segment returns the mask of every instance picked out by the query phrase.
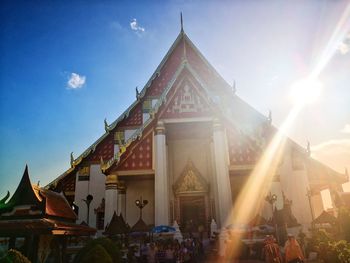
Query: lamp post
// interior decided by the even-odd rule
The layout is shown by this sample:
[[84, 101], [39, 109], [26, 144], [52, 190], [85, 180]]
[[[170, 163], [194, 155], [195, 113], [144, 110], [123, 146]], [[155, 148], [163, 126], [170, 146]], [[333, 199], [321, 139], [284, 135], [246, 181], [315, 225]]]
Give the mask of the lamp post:
[[140, 209], [140, 219], [142, 219], [142, 209], [148, 204], [148, 200], [143, 200], [142, 197], [142, 195], [139, 200], [138, 198], [135, 202], [136, 206]]
[[270, 203], [272, 211], [272, 220], [274, 221], [275, 233], [277, 240], [278, 244], [279, 243], [279, 239], [277, 231], [277, 223], [275, 218], [274, 217], [274, 204], [277, 200], [277, 195], [275, 194], [271, 194], [271, 191], [268, 196], [266, 196], [265, 200], [269, 203]]
[[83, 201], [86, 203], [87, 207], [87, 223], [89, 226], [89, 217], [90, 205], [93, 199], [93, 196], [90, 194], [88, 194], [85, 200], [84, 198]]

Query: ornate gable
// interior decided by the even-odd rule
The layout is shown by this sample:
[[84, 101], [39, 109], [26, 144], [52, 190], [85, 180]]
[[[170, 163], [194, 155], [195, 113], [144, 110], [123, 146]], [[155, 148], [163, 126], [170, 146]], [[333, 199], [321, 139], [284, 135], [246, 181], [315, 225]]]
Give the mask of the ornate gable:
[[121, 160], [120, 164], [117, 170], [145, 170], [152, 169], [152, 133], [150, 132], [149, 134], [145, 135], [137, 145], [128, 152], [126, 153], [125, 157], [126, 158]]
[[167, 103], [162, 111], [161, 116], [163, 118], [188, 118], [210, 116], [211, 114], [211, 108], [202, 94], [195, 88], [193, 83], [187, 79], [180, 82], [173, 93], [174, 94], [169, 94], [169, 102]]
[[175, 195], [187, 194], [200, 193], [208, 192], [208, 185], [205, 179], [203, 178], [190, 159], [189, 159], [185, 167], [180, 176], [176, 182], [173, 187]]

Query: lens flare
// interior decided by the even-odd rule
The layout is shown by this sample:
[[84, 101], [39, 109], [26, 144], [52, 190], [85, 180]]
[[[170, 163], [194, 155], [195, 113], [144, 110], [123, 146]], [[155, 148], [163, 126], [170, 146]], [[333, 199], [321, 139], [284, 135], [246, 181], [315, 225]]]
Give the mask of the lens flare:
[[290, 92], [290, 96], [294, 104], [301, 104], [303, 105], [315, 102], [320, 96], [322, 92], [323, 84], [317, 79], [311, 78], [308, 78], [297, 81], [291, 85]]
[[[331, 59], [342, 41], [350, 29], [350, 4], [348, 4], [340, 18], [329, 41], [317, 63], [306, 79], [298, 81], [292, 85], [292, 96], [295, 100], [295, 104], [280, 128], [276, 133], [267, 146], [260, 159], [253, 170], [235, 202], [229, 216], [226, 220], [226, 222], [222, 229], [226, 226], [231, 224], [236, 225], [244, 224], [248, 222], [254, 217], [256, 213], [261, 211], [265, 201], [265, 198], [270, 190], [273, 177], [276, 173], [279, 164], [286, 145], [286, 133], [291, 127], [300, 112], [306, 104], [314, 101], [320, 96], [322, 88], [322, 84], [318, 79], [319, 75]], [[238, 232], [232, 236], [230, 242], [225, 242], [226, 234], [223, 230], [220, 235], [220, 256], [219, 261], [224, 258], [224, 261], [236, 256], [241, 246], [239, 246], [242, 233]]]

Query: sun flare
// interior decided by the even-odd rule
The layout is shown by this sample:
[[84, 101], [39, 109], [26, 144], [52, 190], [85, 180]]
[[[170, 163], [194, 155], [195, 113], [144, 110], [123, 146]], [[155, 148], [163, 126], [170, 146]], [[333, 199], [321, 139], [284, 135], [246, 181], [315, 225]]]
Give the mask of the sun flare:
[[314, 78], [307, 78], [296, 81], [292, 84], [290, 90], [290, 96], [295, 105], [296, 104], [303, 105], [315, 102], [321, 95], [323, 87], [323, 86], [322, 82], [318, 79]]

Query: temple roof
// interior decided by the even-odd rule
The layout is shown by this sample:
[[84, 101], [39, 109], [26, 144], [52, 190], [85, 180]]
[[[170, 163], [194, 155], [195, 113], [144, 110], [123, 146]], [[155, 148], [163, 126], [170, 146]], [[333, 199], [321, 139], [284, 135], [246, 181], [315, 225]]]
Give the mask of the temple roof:
[[63, 195], [46, 189], [43, 189], [38, 186], [33, 186], [30, 181], [27, 165], [26, 167], [21, 180], [14, 194], [8, 202], [3, 202], [0, 207], [0, 218], [3, 219], [9, 218], [42, 217], [58, 218], [62, 220], [74, 221], [78, 218]]
[[110, 222], [106, 227], [104, 234], [110, 236], [128, 233], [130, 229], [129, 228], [124, 220], [123, 216], [120, 213], [119, 217], [114, 210], [114, 213]]
[[148, 227], [144, 221], [143, 221], [141, 217], [136, 223], [132, 226], [130, 231], [133, 232], [148, 232], [150, 231], [150, 227]]
[[96, 233], [96, 229], [90, 227], [69, 222], [63, 222], [58, 220], [45, 218], [37, 218], [35, 219], [29, 219], [7, 220], [0, 220], [0, 236], [9, 236], [18, 234], [22, 235], [31, 234], [41, 234], [64, 235], [78, 235], [76, 236], [92, 235]]
[[[238, 140], [246, 143], [239, 146], [235, 144], [230, 148], [230, 159], [232, 164], [250, 163], [253, 164], [258, 160], [262, 148], [258, 141], [267, 139], [279, 129], [270, 125], [270, 134], [262, 134], [267, 138], [261, 138], [261, 134], [256, 136], [256, 130], [261, 128], [269, 119], [260, 113], [236, 95], [232, 88], [218, 73], [205, 58], [184, 32], [182, 29], [179, 34], [163, 59], [141, 91], [137, 93], [136, 100], [113, 122], [109, 125], [105, 123], [105, 133], [76, 159], [72, 159], [70, 168], [64, 173], [53, 181], [54, 184], [62, 180], [68, 176], [75, 174], [79, 166], [85, 161], [91, 160], [91, 155], [99, 155], [96, 157], [103, 159], [101, 163], [101, 168], [104, 173], [109, 171], [118, 164], [122, 158], [123, 154], [128, 153], [130, 148], [135, 148], [144, 134], [150, 130], [150, 126], [154, 126], [154, 121], [155, 117], [164, 107], [171, 95], [170, 93], [176, 83], [184, 79], [186, 75], [191, 77], [201, 87], [202, 95], [208, 104], [230, 129], [235, 131], [235, 139], [237, 134], [245, 140]], [[139, 121], [134, 120], [132, 116], [142, 116], [140, 107], [146, 98], [158, 98], [157, 102], [152, 108], [150, 113], [151, 117], [144, 123], [138, 125], [135, 132], [125, 144], [120, 146], [120, 151], [115, 156], [113, 150], [113, 133], [119, 128], [127, 127], [130, 122], [135, 130], [135, 123], [139, 123]], [[304, 153], [304, 149], [290, 139], [288, 139], [299, 152]], [[327, 173], [339, 178], [340, 174], [327, 167]], [[101, 152], [106, 152], [108, 147], [108, 155], [102, 155]], [[320, 163], [314, 160], [310, 163]], [[313, 165], [313, 167], [321, 167], [322, 166]]]
[[325, 211], [324, 211], [315, 219], [314, 220], [312, 223], [315, 224], [327, 224], [325, 223], [333, 224], [337, 223], [337, 218], [332, 215], [329, 213]]

